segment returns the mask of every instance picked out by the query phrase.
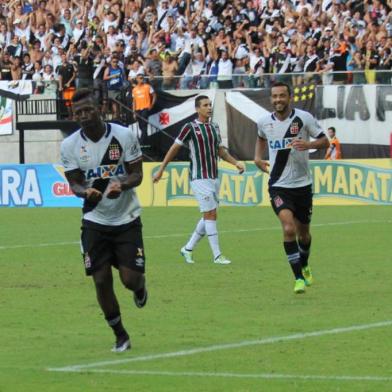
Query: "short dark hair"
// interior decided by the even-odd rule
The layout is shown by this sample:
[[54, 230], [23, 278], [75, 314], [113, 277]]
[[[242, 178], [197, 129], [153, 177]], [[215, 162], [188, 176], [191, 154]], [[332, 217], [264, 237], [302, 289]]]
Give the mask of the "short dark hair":
[[78, 102], [84, 99], [90, 98], [91, 100], [95, 101], [94, 97], [94, 93], [92, 89], [86, 88], [81, 88], [77, 90], [76, 91], [71, 100], [73, 104]]
[[331, 126], [332, 127], [328, 127], [328, 130], [332, 130], [335, 135], [336, 131], [335, 127]]
[[200, 102], [205, 99], [209, 99], [209, 97], [205, 95], [198, 95], [200, 96], [196, 97], [195, 102], [195, 106], [196, 108], [200, 107]]
[[289, 84], [282, 82], [276, 82], [272, 85], [271, 90], [272, 92], [272, 88], [277, 87], [286, 87], [286, 88], [290, 97], [292, 94], [291, 88]]

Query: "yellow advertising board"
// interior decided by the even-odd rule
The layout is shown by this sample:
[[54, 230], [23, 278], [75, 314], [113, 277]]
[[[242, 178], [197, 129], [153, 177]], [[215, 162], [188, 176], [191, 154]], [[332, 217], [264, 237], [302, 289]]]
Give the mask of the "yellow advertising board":
[[[392, 205], [392, 159], [375, 159], [369, 160], [310, 161], [313, 177], [314, 205], [350, 205], [373, 204]], [[159, 163], [144, 163], [144, 179], [142, 184], [137, 190], [142, 206], [197, 206], [189, 184], [189, 162], [172, 162], [167, 168], [159, 183], [153, 184], [152, 177], [159, 167]], [[223, 162], [219, 162], [220, 190], [219, 198], [221, 205], [236, 206], [269, 206], [268, 183], [269, 177], [257, 169], [253, 162], [246, 162], [246, 171], [240, 176], [233, 166]]]

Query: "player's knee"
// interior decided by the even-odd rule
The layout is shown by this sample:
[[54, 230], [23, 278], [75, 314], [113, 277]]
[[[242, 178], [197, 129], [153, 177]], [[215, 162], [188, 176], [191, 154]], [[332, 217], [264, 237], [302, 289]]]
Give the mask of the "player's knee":
[[303, 232], [298, 235], [298, 239], [301, 243], [305, 243], [306, 244], [310, 243], [311, 239], [311, 236], [309, 232]]
[[122, 280], [123, 285], [128, 289], [132, 291], [137, 291], [144, 286], [144, 275], [139, 273], [135, 273], [124, 278]]
[[296, 229], [294, 224], [290, 223], [284, 223], [283, 225], [283, 229], [285, 237], [295, 237], [296, 233]]

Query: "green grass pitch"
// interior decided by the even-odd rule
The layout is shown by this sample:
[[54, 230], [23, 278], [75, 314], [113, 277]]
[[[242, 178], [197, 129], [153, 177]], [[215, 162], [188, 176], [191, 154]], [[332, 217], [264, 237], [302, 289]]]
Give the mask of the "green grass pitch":
[[147, 208], [143, 211], [149, 302], [145, 309], [135, 308], [130, 293], [123, 288], [116, 276], [116, 289], [121, 306], [124, 323], [131, 335], [133, 348], [125, 354], [111, 354], [113, 337], [97, 305], [91, 279], [84, 276], [79, 247], [80, 210], [76, 209], [1, 209], [0, 274], [0, 392], [177, 391], [299, 391], [303, 392], [338, 391], [392, 391], [392, 316], [391, 309], [392, 221], [391, 206], [321, 207], [315, 206], [312, 224], [313, 243], [310, 261], [316, 283], [303, 295], [293, 295], [293, 279], [283, 251], [279, 223], [270, 208], [220, 208], [218, 222], [221, 246], [225, 255], [234, 262], [228, 266], [214, 265], [206, 239], [194, 251], [195, 265], [186, 265], [178, 253], [199, 218], [197, 208]]

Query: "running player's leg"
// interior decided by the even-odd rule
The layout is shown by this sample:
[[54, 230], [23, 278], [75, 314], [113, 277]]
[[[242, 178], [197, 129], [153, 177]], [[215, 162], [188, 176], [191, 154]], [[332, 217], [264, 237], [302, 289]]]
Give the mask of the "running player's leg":
[[310, 253], [311, 242], [310, 225], [308, 224], [304, 224], [299, 221], [295, 219], [297, 231], [298, 247], [299, 247], [300, 257], [302, 268], [304, 268], [308, 266], [308, 260]]
[[297, 195], [295, 198], [295, 218], [297, 233], [297, 237], [300, 255], [300, 260], [305, 281], [307, 285], [311, 285], [313, 281], [312, 273], [308, 264], [308, 260], [310, 253], [311, 242], [310, 225], [312, 213], [312, 190], [310, 185], [297, 191]]
[[116, 351], [123, 351], [130, 348], [129, 336], [122, 323], [119, 305], [113, 289], [113, 278], [110, 264], [105, 263], [100, 266], [100, 268], [93, 272], [92, 275], [96, 291], [97, 300], [104, 314], [106, 320], [116, 336], [116, 344], [113, 350]]
[[128, 267], [123, 265], [119, 265], [119, 273], [121, 281], [126, 288], [130, 290], [134, 293], [134, 302], [138, 308], [144, 307], [147, 301], [147, 296], [146, 281], [144, 273], [139, 272], [132, 269]]
[[203, 179], [201, 180], [195, 180], [191, 182], [191, 186], [199, 205], [199, 208], [203, 215], [204, 224], [205, 230], [214, 259], [214, 262], [218, 264], [228, 264], [231, 262], [222, 255], [220, 248], [217, 225], [217, 208], [219, 203], [218, 199], [219, 185], [219, 181], [216, 179]]
[[145, 271], [145, 257], [142, 233], [142, 226], [140, 217], [128, 225], [128, 227], [121, 232], [117, 233], [113, 241], [114, 251], [116, 258], [116, 265], [118, 265], [120, 278], [124, 286], [134, 292], [134, 300], [137, 307], [141, 308], [147, 303], [147, 296], [146, 281], [144, 273]]
[[310, 226], [311, 225], [302, 223], [296, 219], [297, 234], [299, 251], [300, 253], [300, 261], [303, 275], [305, 279], [305, 283], [307, 286], [311, 286], [313, 282], [313, 277], [311, 269], [308, 263], [308, 259], [310, 254], [311, 241]]
[[203, 216], [198, 222], [195, 229], [186, 245], [185, 244], [184, 250], [188, 252], [192, 252], [197, 243], [203, 238], [206, 233], [205, 228], [205, 221]]
[[82, 227], [81, 244], [84, 262], [87, 275], [92, 276], [94, 283], [98, 302], [106, 320], [116, 336], [116, 344], [112, 351], [123, 351], [130, 348], [129, 337], [122, 323], [121, 318], [119, 305], [114, 292], [111, 262], [113, 255], [111, 251], [111, 247], [105, 232], [87, 227]]
[[296, 238], [296, 228], [295, 221], [293, 213], [290, 209], [281, 209], [278, 214], [278, 217], [282, 225], [284, 246], [288, 261], [290, 265], [296, 280], [300, 279], [304, 279], [301, 268], [300, 257], [298, 246]]

